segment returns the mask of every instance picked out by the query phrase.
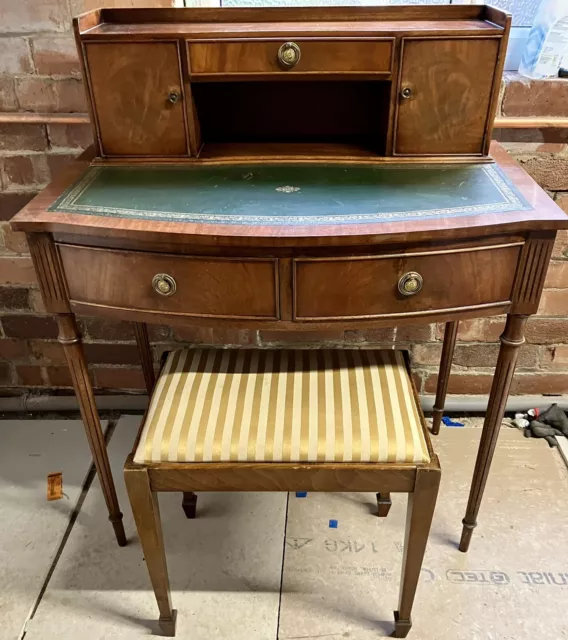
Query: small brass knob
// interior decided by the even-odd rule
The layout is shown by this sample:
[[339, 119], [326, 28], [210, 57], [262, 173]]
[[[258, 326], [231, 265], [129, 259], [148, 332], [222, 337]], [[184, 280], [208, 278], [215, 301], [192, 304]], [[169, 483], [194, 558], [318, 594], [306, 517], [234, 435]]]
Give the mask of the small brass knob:
[[300, 47], [296, 43], [292, 42], [286, 42], [279, 48], [278, 53], [278, 60], [281, 65], [286, 68], [291, 68], [297, 65], [300, 60], [301, 54]]
[[398, 284], [398, 289], [401, 294], [407, 296], [415, 295], [422, 289], [423, 285], [423, 278], [419, 273], [415, 272], [409, 272], [400, 277]]
[[175, 104], [180, 100], [180, 93], [174, 90], [170, 91], [167, 98], [170, 103]]
[[412, 95], [412, 89], [409, 87], [404, 87], [401, 91], [400, 96], [401, 94], [401, 98], [406, 99], [410, 98]]
[[159, 294], [165, 296], [170, 296], [174, 294], [176, 290], [176, 283], [173, 277], [167, 274], [156, 274], [153, 278], [152, 283], [153, 289]]

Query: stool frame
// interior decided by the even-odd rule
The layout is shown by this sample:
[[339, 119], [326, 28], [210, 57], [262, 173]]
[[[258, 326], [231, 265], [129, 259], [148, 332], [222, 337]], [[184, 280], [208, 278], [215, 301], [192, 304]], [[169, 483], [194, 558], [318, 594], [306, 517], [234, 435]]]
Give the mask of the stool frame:
[[[124, 466], [125, 481], [135, 521], [159, 610], [159, 626], [164, 636], [175, 636], [177, 613], [172, 604], [158, 500], [158, 492], [180, 492], [184, 494], [183, 507], [188, 517], [195, 517], [196, 497], [191, 494], [198, 491], [366, 492], [378, 492], [378, 516], [385, 517], [388, 511], [391, 493], [409, 493], [398, 608], [394, 613], [395, 627], [392, 637], [405, 638], [412, 627], [411, 614], [437, 498], [441, 475], [439, 460], [433, 450], [422, 412], [419, 411], [422, 427], [430, 455], [430, 463], [357, 463], [241, 462], [165, 462], [138, 464], [132, 460], [142, 432], [143, 420], [133, 449]], [[414, 400], [419, 408], [417, 392], [412, 382]]]

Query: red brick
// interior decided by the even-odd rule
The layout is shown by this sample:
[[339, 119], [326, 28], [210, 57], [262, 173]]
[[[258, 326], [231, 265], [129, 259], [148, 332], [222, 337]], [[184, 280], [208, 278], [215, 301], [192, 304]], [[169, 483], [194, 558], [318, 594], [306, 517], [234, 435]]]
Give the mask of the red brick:
[[15, 89], [14, 78], [6, 76], [0, 76], [0, 111], [9, 112], [18, 111], [18, 105]]
[[344, 338], [346, 344], [356, 344], [358, 345], [368, 343], [391, 343], [394, 341], [395, 333], [395, 328], [380, 328], [378, 329], [354, 330], [345, 331]]
[[68, 75], [80, 73], [80, 68], [77, 50], [73, 37], [69, 36], [40, 36], [32, 39], [32, 54], [37, 73], [47, 75]]
[[2, 20], [0, 24], [0, 32], [9, 33], [25, 33], [37, 31], [63, 31], [69, 28], [71, 16], [67, 3], [56, 0], [20, 0], [2, 0]]
[[71, 148], [84, 149], [93, 144], [93, 132], [90, 124], [77, 124], [73, 125], [69, 124], [54, 124], [48, 126], [48, 135], [52, 148]]
[[[479, 395], [488, 394], [490, 390], [494, 374], [490, 373], [474, 374], [470, 373], [452, 372], [448, 385], [448, 393], [460, 395]], [[427, 375], [424, 381], [423, 392], [429, 394], [436, 394], [437, 374], [431, 373]]]
[[10, 309], [8, 310], [22, 309], [26, 310], [29, 309], [29, 289], [18, 287], [8, 287], [0, 286], [0, 309]]
[[93, 371], [95, 379], [95, 386], [99, 388], [118, 389], [122, 389], [145, 390], [145, 385], [143, 375], [140, 368], [113, 367], [115, 368], [96, 367]]
[[545, 284], [545, 288], [554, 288], [552, 289], [568, 288], [568, 261], [555, 261], [550, 262], [548, 269]]
[[[552, 254], [552, 258], [568, 258], [568, 231], [564, 230], [560, 230], [557, 234]], [[568, 198], [566, 202], [566, 206], [568, 209]]]
[[510, 394], [517, 395], [561, 394], [568, 393], [568, 373], [544, 373], [532, 372], [529, 374], [518, 374], [514, 377]]
[[179, 341], [197, 344], [220, 345], [246, 345], [253, 344], [257, 333], [245, 330], [227, 329], [216, 329], [205, 327], [177, 327], [174, 331], [174, 338]]
[[[464, 342], [497, 342], [504, 328], [504, 318], [498, 317], [483, 318], [469, 319], [460, 321], [458, 329], [458, 340]], [[445, 324], [438, 324], [436, 328], [436, 335], [438, 339], [442, 340], [444, 335]]]
[[344, 332], [340, 331], [328, 330], [330, 331], [312, 332], [305, 331], [299, 332], [273, 331], [261, 331], [259, 335], [261, 343], [303, 344], [307, 344], [314, 343], [319, 344], [327, 342], [339, 343], [343, 341]]
[[552, 153], [528, 154], [515, 155], [515, 157], [522, 166], [525, 171], [543, 188], [551, 191], [559, 191], [568, 190], [568, 157]]
[[26, 386], [43, 386], [44, 382], [42, 374], [42, 368], [38, 366], [28, 365], [17, 365], [15, 368], [17, 383]]
[[559, 79], [539, 80], [532, 80], [516, 74], [505, 74], [505, 87], [502, 105], [502, 114], [511, 117], [541, 116], [546, 117], [565, 117], [568, 100], [568, 83], [564, 80]]
[[0, 125], [0, 151], [16, 151], [20, 152], [23, 148], [29, 151], [44, 151], [47, 147], [47, 141], [45, 125], [2, 123]]
[[74, 154], [49, 154], [47, 157], [47, 161], [51, 174], [54, 178], [66, 167], [75, 160], [80, 151], [76, 151], [78, 152]]
[[27, 38], [19, 37], [2, 37], [0, 40], [0, 74], [11, 75], [33, 73], [33, 68], [29, 44]]
[[26, 343], [20, 340], [6, 339], [0, 339], [0, 358], [10, 361], [20, 360], [28, 357], [28, 352]]
[[[6, 221], [9, 220], [29, 202], [38, 192], [28, 192], [26, 193], [0, 193], [0, 220]], [[1, 138], [1, 130], [0, 132], [0, 140]]]
[[87, 112], [87, 106], [85, 92], [81, 80], [73, 78], [50, 78], [30, 76], [16, 78], [16, 93], [21, 108], [25, 110], [44, 112]]
[[6, 187], [15, 186], [24, 186], [37, 184], [42, 185], [46, 185], [50, 179], [50, 175], [45, 155], [28, 155], [26, 156], [9, 156], [2, 158], [2, 170], [4, 183]]
[[132, 322], [108, 320], [103, 318], [87, 318], [85, 321], [85, 338], [89, 338], [95, 340], [120, 341], [134, 341], [134, 331]]
[[546, 352], [550, 355], [546, 362], [541, 362], [541, 367], [544, 367], [548, 369], [554, 369], [566, 372], [568, 369], [568, 345], [560, 345], [556, 346], [550, 346], [546, 348]]
[[29, 302], [31, 310], [32, 310], [39, 314], [46, 314], [46, 310], [40, 290], [30, 289], [29, 294]]
[[549, 344], [568, 343], [568, 319], [554, 318], [543, 318], [536, 316], [528, 319], [526, 327], [525, 334], [527, 341], [533, 344]]
[[13, 256], [0, 256], [0, 283], [5, 284], [29, 284], [37, 282], [31, 258], [27, 257]]
[[3, 244], [5, 248], [16, 253], [28, 253], [28, 246], [25, 233], [13, 231], [9, 223], [0, 222], [1, 236], [2, 240], [0, 244]]
[[54, 387], [72, 387], [72, 381], [70, 372], [68, 366], [45, 366], [45, 372], [50, 385]]
[[[498, 344], [458, 345], [455, 349], [453, 361], [454, 365], [463, 367], [474, 368], [494, 367], [497, 361], [499, 346]], [[534, 345], [524, 345], [519, 352], [517, 366], [521, 368], [536, 368], [538, 365], [540, 352], [538, 347]]]
[[[560, 192], [556, 194], [555, 201], [558, 205], [562, 209], [567, 213], [568, 213], [568, 193], [564, 193]], [[564, 231], [560, 231], [559, 234], [565, 233], [564, 234], [568, 233], [568, 232]]]
[[11, 363], [0, 363], [0, 385], [9, 386], [13, 384], [13, 369]]
[[48, 338], [56, 338], [58, 333], [57, 325], [52, 317], [47, 316], [17, 315], [6, 315], [2, 317], [2, 324], [5, 336], [8, 337], [37, 339]]
[[121, 365], [136, 364], [140, 364], [140, 357], [136, 345], [130, 344], [96, 343], [89, 343], [84, 345], [85, 354], [88, 362], [91, 363], [117, 364]]
[[543, 292], [537, 314], [547, 316], [568, 316], [568, 289], [559, 289], [557, 290], [548, 290]]
[[442, 346], [440, 343], [432, 343], [428, 344], [421, 344], [413, 345], [411, 349], [412, 359], [413, 364], [417, 366], [431, 365], [438, 366], [440, 362]]
[[66, 361], [65, 354], [62, 346], [57, 342], [34, 340], [29, 341], [29, 352], [34, 359], [44, 364], [54, 364], [65, 365]]
[[432, 339], [433, 329], [433, 325], [403, 325], [398, 327], [396, 331], [396, 342], [424, 342]]

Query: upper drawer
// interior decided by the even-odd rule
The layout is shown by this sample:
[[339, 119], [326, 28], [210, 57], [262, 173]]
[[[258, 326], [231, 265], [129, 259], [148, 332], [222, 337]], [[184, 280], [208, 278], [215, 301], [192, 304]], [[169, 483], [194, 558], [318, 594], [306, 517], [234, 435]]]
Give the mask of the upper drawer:
[[299, 73], [322, 74], [391, 74], [391, 69], [394, 38], [382, 38], [380, 39], [328, 40], [301, 40], [287, 41], [282, 39], [272, 40], [205, 42], [188, 42], [189, 67], [192, 76], [215, 74], [240, 74], [244, 75], [257, 74], [292, 74]]
[[70, 300], [75, 302], [136, 310], [180, 315], [225, 318], [278, 319], [277, 273], [277, 260], [269, 259], [200, 257], [91, 248], [67, 245], [58, 245], [65, 273]]
[[296, 259], [294, 273], [294, 315], [296, 320], [315, 321], [421, 314], [437, 310], [466, 308], [509, 302], [522, 243], [459, 250], [443, 250], [426, 253], [413, 253], [388, 256], [310, 259]]

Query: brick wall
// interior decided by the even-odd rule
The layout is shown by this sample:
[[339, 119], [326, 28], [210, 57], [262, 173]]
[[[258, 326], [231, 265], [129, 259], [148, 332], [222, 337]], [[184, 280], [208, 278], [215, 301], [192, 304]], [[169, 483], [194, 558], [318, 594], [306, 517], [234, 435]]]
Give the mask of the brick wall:
[[[56, 340], [55, 322], [45, 315], [23, 235], [11, 232], [7, 220], [47, 183], [57, 170], [91, 142], [90, 128], [82, 125], [30, 125], [0, 124], [0, 394], [18, 393], [27, 388], [69, 389], [70, 381], [63, 354]], [[70, 16], [102, 3], [83, 0], [2, 0], [3, 17], [0, 26], [0, 111], [85, 112], [86, 108], [70, 28]], [[151, 337], [157, 357], [173, 344], [191, 343], [275, 346], [290, 344], [289, 339], [306, 346], [322, 340], [331, 345], [375, 346], [394, 343], [410, 346], [421, 392], [434, 393], [441, 348], [442, 326], [435, 325], [378, 330], [295, 334], [289, 337], [273, 332], [151, 327]], [[528, 344], [523, 348], [513, 387], [514, 394], [568, 393], [568, 232], [561, 233], [555, 248], [538, 317], [531, 318], [527, 330]], [[100, 389], [142, 390], [143, 382], [130, 324], [83, 317], [80, 322], [95, 385]], [[568, 213], [568, 130], [499, 130], [495, 135]], [[498, 349], [496, 342], [503, 326], [503, 318], [462, 321], [449, 393], [487, 394]], [[568, 81], [530, 82], [508, 74], [502, 94], [502, 116], [568, 116]], [[170, 0], [154, 0], [154, 4], [170, 5]], [[124, 6], [130, 3], [120, 0], [116, 3]]]

